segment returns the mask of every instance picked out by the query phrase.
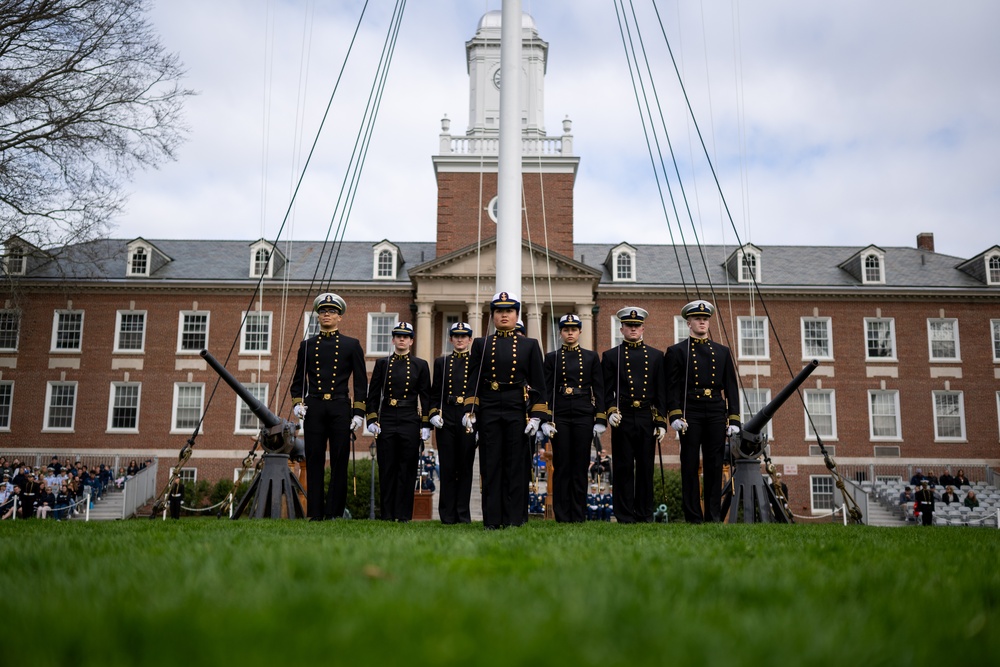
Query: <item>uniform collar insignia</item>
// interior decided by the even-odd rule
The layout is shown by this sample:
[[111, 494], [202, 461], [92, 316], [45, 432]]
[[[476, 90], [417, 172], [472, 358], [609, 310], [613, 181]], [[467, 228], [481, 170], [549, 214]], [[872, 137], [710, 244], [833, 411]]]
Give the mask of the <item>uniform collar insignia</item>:
[[623, 341], [626, 346], [632, 348], [637, 348], [642, 346], [643, 345], [643, 341], [642, 340], [636, 341], [629, 341], [625, 340], [627, 341]]
[[708, 338], [707, 337], [703, 338], [700, 338], [692, 336], [691, 339], [696, 343], [704, 344], [708, 342]]
[[495, 335], [501, 337], [511, 337], [515, 335], [515, 331], [513, 330], [505, 331], [501, 330], [497, 330]]

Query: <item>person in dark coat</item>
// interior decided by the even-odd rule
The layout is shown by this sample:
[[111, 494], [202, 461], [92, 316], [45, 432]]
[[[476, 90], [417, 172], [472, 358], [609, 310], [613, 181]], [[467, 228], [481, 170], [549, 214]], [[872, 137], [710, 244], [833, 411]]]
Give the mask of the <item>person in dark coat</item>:
[[927, 526], [933, 525], [933, 514], [935, 506], [935, 502], [934, 493], [929, 484], [929, 480], [925, 479], [921, 481], [921, 487], [916, 494], [916, 501], [917, 509], [920, 513], [922, 525]]
[[375, 436], [380, 487], [381, 520], [406, 522], [412, 520], [414, 492], [419, 473], [418, 466], [422, 442], [430, 438], [428, 415], [430, 408], [430, 374], [427, 362], [412, 355], [413, 327], [408, 322], [398, 322], [392, 330], [393, 354], [376, 360], [367, 397], [367, 411], [368, 431]]
[[[689, 325], [690, 335], [686, 340], [669, 347], [665, 359], [668, 393], [667, 405], [671, 427], [680, 434], [680, 448], [683, 512], [687, 523], [721, 522], [722, 471], [726, 438], [739, 432], [741, 423], [739, 390], [734, 359], [729, 348], [709, 339], [710, 320], [715, 310], [712, 304], [704, 300], [697, 300], [684, 306], [680, 312]], [[701, 505], [700, 481], [698, 471], [701, 458], [704, 480], [704, 511]]]
[[631, 306], [620, 309], [616, 314], [620, 322], [624, 342], [602, 354], [602, 366], [608, 422], [612, 428], [611, 447], [614, 459], [613, 510], [618, 523], [652, 522], [654, 510], [653, 488], [655, 449], [666, 433], [664, 416], [665, 392], [663, 369], [663, 352], [648, 345], [643, 341], [644, 327], [648, 312], [641, 308]]
[[553, 475], [551, 490], [556, 522], [582, 522], [586, 520], [587, 484], [593, 438], [606, 430], [607, 417], [604, 406], [605, 396], [603, 374], [597, 353], [579, 346], [581, 320], [576, 314], [567, 314], [559, 319], [559, 329], [563, 343], [560, 348], [547, 354], [544, 362], [545, 382], [549, 392], [550, 407], [557, 434], [552, 437]]
[[954, 486], [948, 485], [946, 489], [941, 498], [941, 502], [946, 505], [953, 504], [957, 504], [961, 501], [958, 496], [954, 491]]
[[[295, 416], [303, 421], [307, 485], [307, 513], [311, 522], [343, 517], [346, 506], [348, 465], [351, 446], [351, 433], [363, 426], [367, 391], [367, 373], [362, 349], [359, 340], [340, 334], [339, 327], [347, 303], [337, 294], [323, 293], [313, 301], [320, 328], [319, 334], [300, 342], [290, 391]], [[329, 491], [324, 495], [324, 471], [328, 442], [331, 470]], [[353, 383], [353, 406], [348, 386]]]
[[491, 312], [495, 333], [474, 340], [471, 347], [469, 372], [471, 395], [466, 398], [466, 414], [462, 420], [467, 429], [475, 429], [479, 432], [480, 470], [483, 487], [483, 513], [485, 530], [522, 525], [527, 519], [531, 451], [529, 442], [540, 429], [550, 438], [554, 432], [548, 421], [549, 415], [541, 349], [536, 339], [514, 334], [521, 301], [512, 293], [504, 291], [495, 294], [491, 302]]
[[473, 330], [468, 323], [459, 322], [452, 325], [449, 331], [449, 337], [454, 350], [449, 354], [435, 359], [431, 395], [430, 423], [437, 429], [436, 439], [440, 465], [439, 515], [442, 524], [471, 523], [470, 505], [476, 444], [475, 434], [468, 432], [461, 422], [465, 412], [465, 397], [471, 393], [468, 372]]
[[178, 476], [172, 480], [168, 494], [169, 512], [170, 518], [176, 520], [180, 518], [182, 504], [184, 496], [184, 487], [183, 480]]

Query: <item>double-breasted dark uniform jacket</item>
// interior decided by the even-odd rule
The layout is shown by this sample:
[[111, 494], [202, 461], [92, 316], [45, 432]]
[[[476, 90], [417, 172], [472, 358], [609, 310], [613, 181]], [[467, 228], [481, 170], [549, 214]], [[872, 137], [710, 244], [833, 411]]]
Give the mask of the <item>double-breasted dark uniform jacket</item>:
[[552, 421], [558, 431], [552, 439], [553, 473], [551, 495], [556, 520], [562, 522], [581, 522], [586, 521], [587, 485], [594, 424], [606, 425], [604, 379], [599, 357], [596, 352], [579, 347], [563, 344], [560, 348], [547, 354], [544, 363], [545, 383], [548, 388]]
[[[338, 518], [343, 516], [346, 505], [348, 463], [351, 446], [351, 434], [350, 423], [353, 416], [364, 416], [365, 398], [367, 391], [367, 374], [362, 347], [357, 339], [343, 335], [338, 331], [322, 332], [301, 342], [298, 351], [290, 392], [294, 404], [303, 403], [307, 406], [304, 430], [305, 457], [307, 468], [307, 514], [313, 518]], [[324, 495], [324, 472], [327, 443], [329, 443], [331, 474], [329, 491]], [[350, 391], [353, 385], [353, 404]]]
[[665, 390], [663, 372], [663, 352], [640, 341], [626, 341], [602, 354], [602, 365], [607, 413], [621, 412], [620, 425], [612, 428], [612, 453], [614, 481], [613, 492], [614, 513], [619, 523], [652, 522], [654, 509], [653, 482], [656, 426], [664, 427]]
[[[722, 471], [727, 425], [740, 425], [740, 398], [734, 360], [728, 347], [704, 338], [690, 338], [669, 347], [665, 355], [668, 422], [683, 418], [688, 425], [680, 436], [680, 449], [683, 511], [687, 522], [721, 521]], [[703, 460], [704, 492], [704, 513], [701, 506], [700, 480], [698, 472], [700, 456]]]
[[935, 499], [933, 489], [929, 488], [922, 488], [916, 492], [916, 501], [917, 509], [920, 513], [923, 525], [928, 526], [932, 525], [933, 521], [933, 514], [935, 507]]
[[484, 525], [487, 529], [523, 524], [527, 519], [527, 508], [531, 453], [524, 433], [526, 417], [547, 421], [550, 414], [544, 398], [547, 394], [543, 369], [543, 360], [538, 342], [534, 339], [517, 335], [512, 331], [499, 331], [491, 335], [475, 339], [470, 350], [469, 376], [471, 393], [466, 398], [466, 410], [477, 417], [476, 427], [479, 437], [481, 482], [483, 486], [483, 505]]
[[394, 353], [376, 360], [369, 389], [367, 403], [367, 421], [379, 423], [381, 430], [376, 439], [380, 486], [381, 516], [383, 520], [409, 521], [412, 517], [414, 492], [418, 473], [418, 462], [420, 450], [420, 429], [427, 426], [430, 407], [430, 374], [427, 362], [408, 353], [402, 355]]
[[469, 378], [470, 350], [462, 352], [456, 351], [437, 358], [434, 363], [430, 416], [440, 415], [445, 425], [436, 431], [436, 439], [440, 470], [439, 516], [443, 524], [467, 523], [471, 521], [470, 505], [476, 445], [475, 433], [468, 433], [461, 421], [466, 411], [465, 398], [472, 393]]

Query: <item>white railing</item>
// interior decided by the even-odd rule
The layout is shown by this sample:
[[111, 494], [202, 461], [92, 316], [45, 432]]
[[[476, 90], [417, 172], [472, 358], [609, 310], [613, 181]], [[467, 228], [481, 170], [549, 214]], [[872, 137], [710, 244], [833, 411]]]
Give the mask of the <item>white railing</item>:
[[153, 459], [153, 461], [135, 475], [124, 482], [123, 493], [122, 520], [130, 517], [141, 507], [156, 495], [156, 485], [158, 466], [158, 459]]
[[[465, 136], [455, 136], [443, 133], [440, 137], [440, 154], [445, 155], [499, 155], [499, 137]], [[572, 156], [572, 136], [566, 135], [557, 137], [523, 137], [522, 142], [522, 156]]]

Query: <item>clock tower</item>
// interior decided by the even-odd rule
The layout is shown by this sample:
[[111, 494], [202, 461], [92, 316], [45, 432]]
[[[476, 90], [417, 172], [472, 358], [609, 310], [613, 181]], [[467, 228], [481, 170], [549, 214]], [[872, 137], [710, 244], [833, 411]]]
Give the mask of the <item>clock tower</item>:
[[[481, 18], [474, 37], [466, 43], [467, 63], [470, 84], [468, 129], [464, 135], [451, 135], [451, 119], [442, 118], [439, 154], [433, 157], [438, 191], [437, 231], [437, 257], [496, 236], [495, 203], [498, 167], [500, 86], [510, 84], [500, 80], [500, 49], [501, 11], [490, 11]], [[568, 118], [562, 121], [562, 135], [547, 136], [544, 125], [544, 79], [546, 72], [548, 43], [541, 39], [533, 18], [525, 12], [522, 16], [522, 60], [520, 69], [522, 148], [522, 187], [524, 202], [522, 218], [522, 238], [540, 246], [547, 245], [550, 251], [573, 257], [573, 188], [580, 158], [573, 156], [571, 122]]]

